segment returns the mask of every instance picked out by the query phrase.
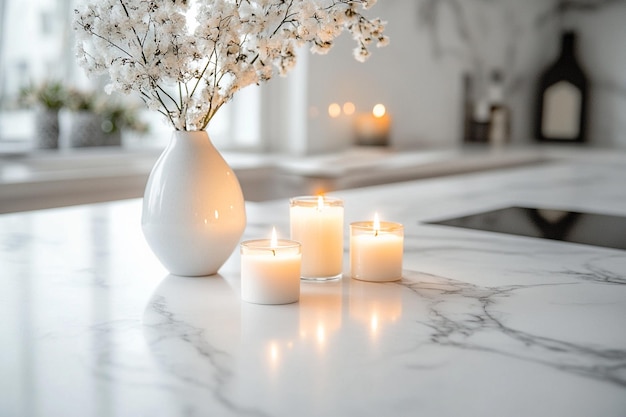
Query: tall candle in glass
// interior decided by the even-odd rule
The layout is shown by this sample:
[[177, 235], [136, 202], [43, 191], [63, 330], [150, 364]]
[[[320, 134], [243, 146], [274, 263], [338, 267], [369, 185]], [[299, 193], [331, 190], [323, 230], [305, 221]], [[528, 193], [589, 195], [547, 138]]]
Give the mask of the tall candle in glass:
[[290, 221], [291, 239], [300, 242], [302, 246], [302, 254], [301, 275], [302, 279], [321, 280], [337, 279], [341, 277], [343, 262], [343, 236], [344, 208], [342, 199], [323, 196], [304, 196], [292, 198], [290, 202]]

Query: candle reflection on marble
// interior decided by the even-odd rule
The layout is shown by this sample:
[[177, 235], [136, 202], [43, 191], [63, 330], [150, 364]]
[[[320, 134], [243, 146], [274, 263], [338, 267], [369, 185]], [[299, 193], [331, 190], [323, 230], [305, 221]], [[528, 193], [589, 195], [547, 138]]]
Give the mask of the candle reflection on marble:
[[323, 351], [332, 336], [341, 328], [342, 322], [342, 281], [334, 281], [332, 282], [327, 282], [322, 285], [313, 282], [309, 283], [305, 282], [302, 285], [303, 290], [299, 305], [300, 309], [300, 337], [303, 342], [308, 343], [312, 341], [319, 351]]
[[[268, 369], [274, 376], [279, 372], [281, 359], [283, 360], [286, 358], [281, 358], [281, 345], [285, 342], [281, 341], [272, 340], [272, 341], [267, 342], [267, 359]], [[263, 361], [256, 362], [259, 364], [263, 363]], [[252, 358], [256, 355], [251, 355]]]
[[[349, 311], [350, 317], [366, 325], [370, 335], [373, 340], [377, 339], [379, 335], [383, 330], [385, 326], [398, 321], [402, 315], [402, 287], [393, 283], [385, 284], [379, 284], [356, 280], [350, 280], [349, 293]], [[376, 286], [375, 291], [373, 290], [372, 286]]]
[[239, 341], [240, 359], [238, 366], [241, 372], [249, 372], [253, 370], [261, 370], [267, 378], [265, 382], [271, 383], [280, 379], [294, 364], [298, 358], [294, 354], [294, 343], [298, 341], [299, 317], [299, 304], [288, 304], [277, 306], [268, 306], [251, 303], [240, 303], [241, 317], [241, 328]]
[[350, 266], [352, 278], [367, 281], [395, 281], [401, 279], [402, 273], [403, 243], [403, 227], [400, 223], [381, 222], [376, 212], [373, 222], [354, 222], [350, 224]]

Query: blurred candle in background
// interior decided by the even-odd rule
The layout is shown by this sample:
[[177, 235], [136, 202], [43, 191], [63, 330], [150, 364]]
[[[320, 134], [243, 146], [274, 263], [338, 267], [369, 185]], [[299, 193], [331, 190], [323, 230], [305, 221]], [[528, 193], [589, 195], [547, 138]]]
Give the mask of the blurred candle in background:
[[391, 119], [384, 105], [382, 104], [376, 104], [371, 113], [365, 113], [357, 114], [354, 121], [354, 132], [356, 144], [360, 145], [375, 146], [386, 146], [389, 142]]

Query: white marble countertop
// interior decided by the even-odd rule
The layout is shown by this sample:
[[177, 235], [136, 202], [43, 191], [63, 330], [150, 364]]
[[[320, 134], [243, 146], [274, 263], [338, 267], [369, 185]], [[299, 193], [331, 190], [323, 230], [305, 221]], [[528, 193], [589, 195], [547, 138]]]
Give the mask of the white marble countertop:
[[[136, 200], [0, 215], [0, 376], [0, 416], [419, 416], [625, 416], [626, 408], [626, 251], [425, 224], [430, 220], [518, 204], [626, 215], [626, 155], [617, 153], [599, 158], [583, 159], [335, 192], [345, 200], [346, 222], [369, 219], [376, 210], [385, 219], [405, 224], [404, 272], [402, 282], [383, 284], [360, 282], [348, 278], [325, 284], [302, 284], [300, 303], [281, 306], [259, 306], [239, 301], [239, 255], [235, 253], [217, 276], [198, 278], [169, 277], [146, 246], [140, 228], [140, 200]], [[273, 224], [284, 235], [288, 230], [288, 206], [286, 200], [247, 204], [249, 222], [243, 239], [265, 237]]]

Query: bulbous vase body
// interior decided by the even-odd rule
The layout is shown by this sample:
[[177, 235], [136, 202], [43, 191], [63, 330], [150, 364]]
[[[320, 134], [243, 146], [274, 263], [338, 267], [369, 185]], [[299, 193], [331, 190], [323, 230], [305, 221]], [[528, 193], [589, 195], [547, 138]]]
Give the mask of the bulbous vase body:
[[171, 274], [185, 276], [201, 276], [215, 274], [233, 252], [243, 233], [246, 223], [245, 203], [240, 185], [234, 173], [213, 144], [205, 131], [175, 131], [169, 144], [155, 164], [149, 177], [144, 194], [142, 216], [142, 227], [144, 235], [153, 252]]

